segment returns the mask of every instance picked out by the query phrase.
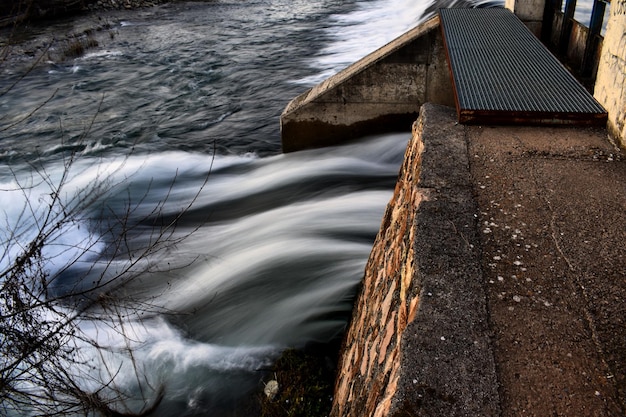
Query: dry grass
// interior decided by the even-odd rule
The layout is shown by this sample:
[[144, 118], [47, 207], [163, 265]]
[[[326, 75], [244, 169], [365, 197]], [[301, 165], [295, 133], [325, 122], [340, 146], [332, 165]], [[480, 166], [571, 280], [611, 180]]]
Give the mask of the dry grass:
[[62, 55], [64, 59], [69, 59], [79, 57], [83, 55], [87, 50], [97, 47], [99, 45], [97, 40], [90, 35], [84, 36], [76, 36], [67, 40], [64, 46], [62, 51]]

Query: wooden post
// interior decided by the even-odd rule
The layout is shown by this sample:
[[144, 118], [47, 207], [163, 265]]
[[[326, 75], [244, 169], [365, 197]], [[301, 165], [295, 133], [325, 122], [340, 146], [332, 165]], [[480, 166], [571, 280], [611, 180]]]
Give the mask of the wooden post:
[[552, 32], [553, 28], [554, 17], [557, 11], [560, 11], [562, 7], [562, 0], [547, 0], [544, 8], [542, 29], [541, 36], [542, 42], [547, 45], [549, 45], [551, 41]]

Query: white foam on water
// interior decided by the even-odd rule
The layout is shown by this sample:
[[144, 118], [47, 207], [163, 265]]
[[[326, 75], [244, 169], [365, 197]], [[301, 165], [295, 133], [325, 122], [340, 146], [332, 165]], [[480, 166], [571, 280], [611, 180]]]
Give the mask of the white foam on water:
[[[181, 221], [181, 233], [194, 232], [164, 254], [155, 254], [161, 272], [144, 273], [128, 289], [139, 302], [145, 301], [156, 307], [146, 320], [139, 312], [127, 311], [125, 323], [83, 320], [80, 324], [81, 331], [95, 344], [77, 342], [87, 367], [77, 371], [84, 376], [85, 388], [95, 388], [92, 382], [112, 377], [115, 388], [134, 393], [140, 389], [135, 369], [139, 369], [151, 386], [166, 385], [168, 404], [185, 401], [190, 409], [230, 388], [223, 380], [245, 374], [248, 381], [260, 369], [266, 369], [276, 353], [287, 346], [296, 346], [306, 340], [324, 340], [341, 330], [345, 322], [334, 316], [349, 314], [351, 295], [359, 280], [391, 191], [368, 184], [383, 180], [389, 183], [395, 179], [409, 133], [376, 137], [353, 145], [261, 158], [253, 154], [216, 156], [178, 151], [104, 159], [85, 157], [76, 160], [62, 193], [65, 203], [101, 182], [107, 183], [100, 201], [112, 218], [127, 216], [149, 219], [154, 207], [160, 205], [158, 216], [176, 214], [195, 198], [197, 213], [211, 213], [224, 203], [227, 207], [249, 206], [243, 214], [229, 209], [224, 220]], [[49, 208], [51, 187], [16, 168], [12, 173], [3, 169], [0, 201], [7, 230], [21, 230], [19, 248], [24, 248], [37, 230], [33, 219], [41, 218]], [[43, 256], [52, 258], [51, 271], [79, 259], [86, 243], [99, 239], [91, 222], [99, 222], [93, 215], [78, 216], [55, 235]], [[97, 252], [104, 247], [92, 244], [88, 253], [101, 261], [89, 270], [97, 275], [100, 269], [124, 270], [126, 260], [108, 260]], [[54, 161], [44, 168], [51, 184], [59, 182], [66, 165]], [[86, 261], [64, 271], [63, 279], [83, 280]], [[128, 239], [140, 241], [155, 232], [144, 225]], [[3, 269], [17, 252], [10, 249], [2, 260]], [[176, 325], [168, 321], [159, 311], [174, 312]], [[135, 352], [134, 362], [127, 354], [129, 348]], [[191, 380], [198, 387], [200, 391], [189, 389]], [[11, 241], [11, 236], [3, 235], [4, 242]], [[94, 344], [104, 348], [95, 351]]]
[[420, 23], [426, 18], [425, 13], [429, 6], [434, 4], [434, 0], [419, 1], [409, 0], [377, 0], [373, 1], [359, 2], [356, 10], [350, 13], [330, 16], [334, 23], [327, 29], [330, 33], [333, 41], [320, 52], [318, 56], [309, 61], [311, 66], [319, 70], [316, 75], [293, 81], [298, 84], [313, 85], [317, 84], [396, 38]]
[[76, 59], [79, 60], [84, 61], [96, 58], [107, 58], [112, 57], [121, 56], [124, 54], [120, 51], [116, 50], [98, 50], [94, 51], [91, 51]]

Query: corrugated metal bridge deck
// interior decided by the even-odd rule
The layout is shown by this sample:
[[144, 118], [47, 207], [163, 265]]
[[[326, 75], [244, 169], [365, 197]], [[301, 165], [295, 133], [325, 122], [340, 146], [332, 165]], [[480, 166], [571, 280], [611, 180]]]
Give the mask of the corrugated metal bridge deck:
[[441, 26], [452, 76], [459, 122], [464, 123], [499, 124], [523, 123], [536, 124], [560, 124], [605, 125], [607, 113], [593, 97], [525, 26], [513, 13], [506, 9], [497, 8], [475, 9], [457, 9], [440, 9]]

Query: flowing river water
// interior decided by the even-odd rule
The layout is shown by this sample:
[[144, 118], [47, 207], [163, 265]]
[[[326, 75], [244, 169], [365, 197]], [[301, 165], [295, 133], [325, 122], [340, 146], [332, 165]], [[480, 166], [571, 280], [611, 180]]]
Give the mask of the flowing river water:
[[[158, 269], [151, 268], [126, 290], [155, 307], [150, 317], [128, 316], [138, 363], [150, 382], [166, 386], [165, 398], [155, 415], [220, 415], [236, 407], [241, 396], [258, 387], [262, 372], [282, 349], [329, 341], [340, 336], [350, 315], [351, 304], [385, 208], [391, 195], [410, 131], [370, 138], [343, 146], [281, 155], [278, 117], [291, 98], [426, 19], [438, 5], [426, 0], [235, 0], [169, 4], [147, 9], [84, 17], [41, 27], [32, 27], [21, 37], [43, 41], [80, 24], [105, 24], [109, 27], [97, 46], [78, 58], [43, 62], [0, 97], [0, 198], [3, 242], [11, 241], [9, 231], [21, 229], [24, 242], [36, 232], [35, 218], [48, 204], [50, 189], [38, 174], [54, 183], [62, 180], [68, 156], [76, 155], [62, 198], [69, 206], [86, 197], [100, 181], [108, 184], [77, 222], [65, 226], [45, 250], [51, 275], [61, 270], [57, 291], [73, 286], [98, 269], [107, 252], [98, 239], [106, 219], [121, 218], [136, 226], [128, 238], [139, 247], [155, 235], [152, 219], [173, 217], [193, 203], [177, 226], [174, 237], [187, 236], [157, 258]], [[123, 345], [118, 333], [86, 321], [82, 326], [105, 346]], [[24, 66], [9, 62], [1, 68], [0, 91], [5, 90], [23, 75]], [[132, 368], [117, 365], [116, 383], [131, 392], [138, 389]], [[123, 356], [93, 354], [110, 363], [125, 364]], [[16, 249], [5, 250], [0, 265], [4, 270]]]

